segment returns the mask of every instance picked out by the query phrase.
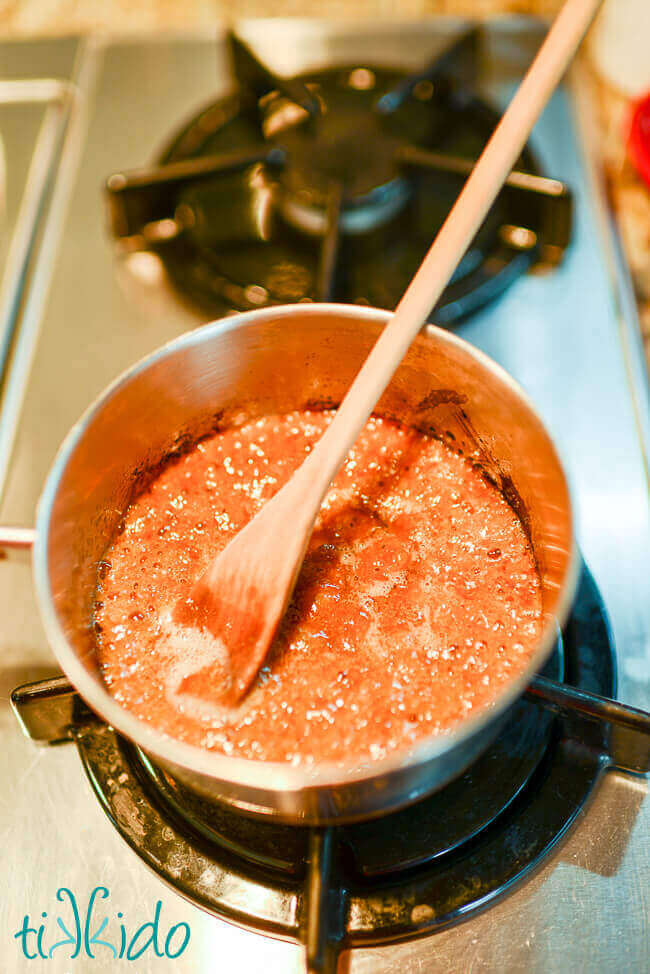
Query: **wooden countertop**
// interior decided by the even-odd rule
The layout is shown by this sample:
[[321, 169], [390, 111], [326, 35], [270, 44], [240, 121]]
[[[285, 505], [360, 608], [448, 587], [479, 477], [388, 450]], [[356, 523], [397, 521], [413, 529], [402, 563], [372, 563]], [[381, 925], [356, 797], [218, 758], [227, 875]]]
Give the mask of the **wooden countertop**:
[[600, 143], [610, 199], [617, 217], [625, 250], [634, 282], [637, 296], [647, 361], [650, 369], [650, 188], [641, 178], [627, 157], [626, 141], [632, 107], [632, 101], [601, 80], [596, 79], [598, 96]]

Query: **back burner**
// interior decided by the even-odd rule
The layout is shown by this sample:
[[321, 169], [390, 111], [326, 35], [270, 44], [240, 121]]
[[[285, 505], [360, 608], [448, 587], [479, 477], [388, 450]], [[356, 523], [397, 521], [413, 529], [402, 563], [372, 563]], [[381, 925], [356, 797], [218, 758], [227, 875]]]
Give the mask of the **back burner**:
[[[451, 207], [474, 163], [499, 119], [499, 111], [475, 93], [480, 31], [475, 28], [462, 35], [444, 54], [413, 74], [359, 64], [313, 72], [288, 79], [275, 76], [236, 36], [230, 36], [236, 93], [210, 104], [178, 132], [153, 168], [111, 175], [107, 182], [111, 227], [123, 251], [151, 250], [161, 258], [177, 292], [210, 317], [267, 305], [306, 301], [336, 301], [394, 308]], [[533, 152], [527, 148], [431, 316], [438, 324], [451, 325], [490, 301], [534, 264], [558, 264], [570, 239], [571, 195], [563, 183], [543, 177]]]

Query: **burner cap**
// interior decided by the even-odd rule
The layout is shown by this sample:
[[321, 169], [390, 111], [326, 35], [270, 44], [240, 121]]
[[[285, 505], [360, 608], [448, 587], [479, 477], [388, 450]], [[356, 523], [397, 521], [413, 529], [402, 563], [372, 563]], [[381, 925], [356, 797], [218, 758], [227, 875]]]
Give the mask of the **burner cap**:
[[264, 105], [263, 132], [287, 152], [287, 165], [278, 173], [277, 182], [281, 211], [290, 222], [307, 233], [323, 235], [327, 229], [327, 208], [334, 187], [340, 187], [342, 198], [340, 224], [344, 233], [364, 233], [390, 219], [404, 206], [410, 195], [407, 182], [400, 171], [397, 154], [402, 142], [397, 132], [392, 131], [385, 115], [377, 111], [377, 75], [369, 68], [357, 68], [336, 74], [334, 81], [306, 82], [306, 86], [318, 99], [321, 110], [315, 117], [280, 94], [271, 96]]

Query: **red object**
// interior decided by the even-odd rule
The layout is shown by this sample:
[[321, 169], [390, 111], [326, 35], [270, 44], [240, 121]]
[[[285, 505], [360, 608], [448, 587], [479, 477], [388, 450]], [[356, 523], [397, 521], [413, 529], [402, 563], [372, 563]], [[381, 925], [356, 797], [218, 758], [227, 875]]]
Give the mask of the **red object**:
[[628, 141], [628, 155], [639, 173], [648, 185], [650, 185], [650, 92], [636, 103], [633, 109]]

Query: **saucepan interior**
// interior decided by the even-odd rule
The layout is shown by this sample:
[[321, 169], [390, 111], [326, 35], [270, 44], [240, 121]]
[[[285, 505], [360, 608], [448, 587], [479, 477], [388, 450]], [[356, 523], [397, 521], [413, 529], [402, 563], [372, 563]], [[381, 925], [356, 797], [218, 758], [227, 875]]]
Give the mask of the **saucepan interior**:
[[511, 503], [530, 537], [542, 583], [546, 625], [529, 670], [504, 693], [490, 710], [466, 722], [455, 733], [423, 742], [415, 749], [363, 767], [318, 766], [310, 770], [233, 758], [168, 739], [123, 709], [107, 692], [97, 665], [92, 615], [97, 566], [137, 488], [165, 460], [209, 432], [271, 412], [338, 404], [388, 317], [385, 311], [336, 305], [277, 307], [235, 316], [188, 333], [135, 366], [112, 385], [73, 428], [57, 456], [39, 506], [34, 558], [37, 592], [46, 630], [62, 667], [91, 708], [173, 774], [201, 792], [254, 814], [271, 814], [290, 821], [319, 822], [372, 815], [406, 803], [448, 782], [487, 746], [504, 713], [551, 650], [557, 623], [562, 624], [573, 596], [575, 566], [570, 499], [564, 475], [553, 444], [530, 403], [506, 372], [452, 334], [430, 327], [414, 343], [379, 404], [377, 412], [429, 431], [478, 463]]

